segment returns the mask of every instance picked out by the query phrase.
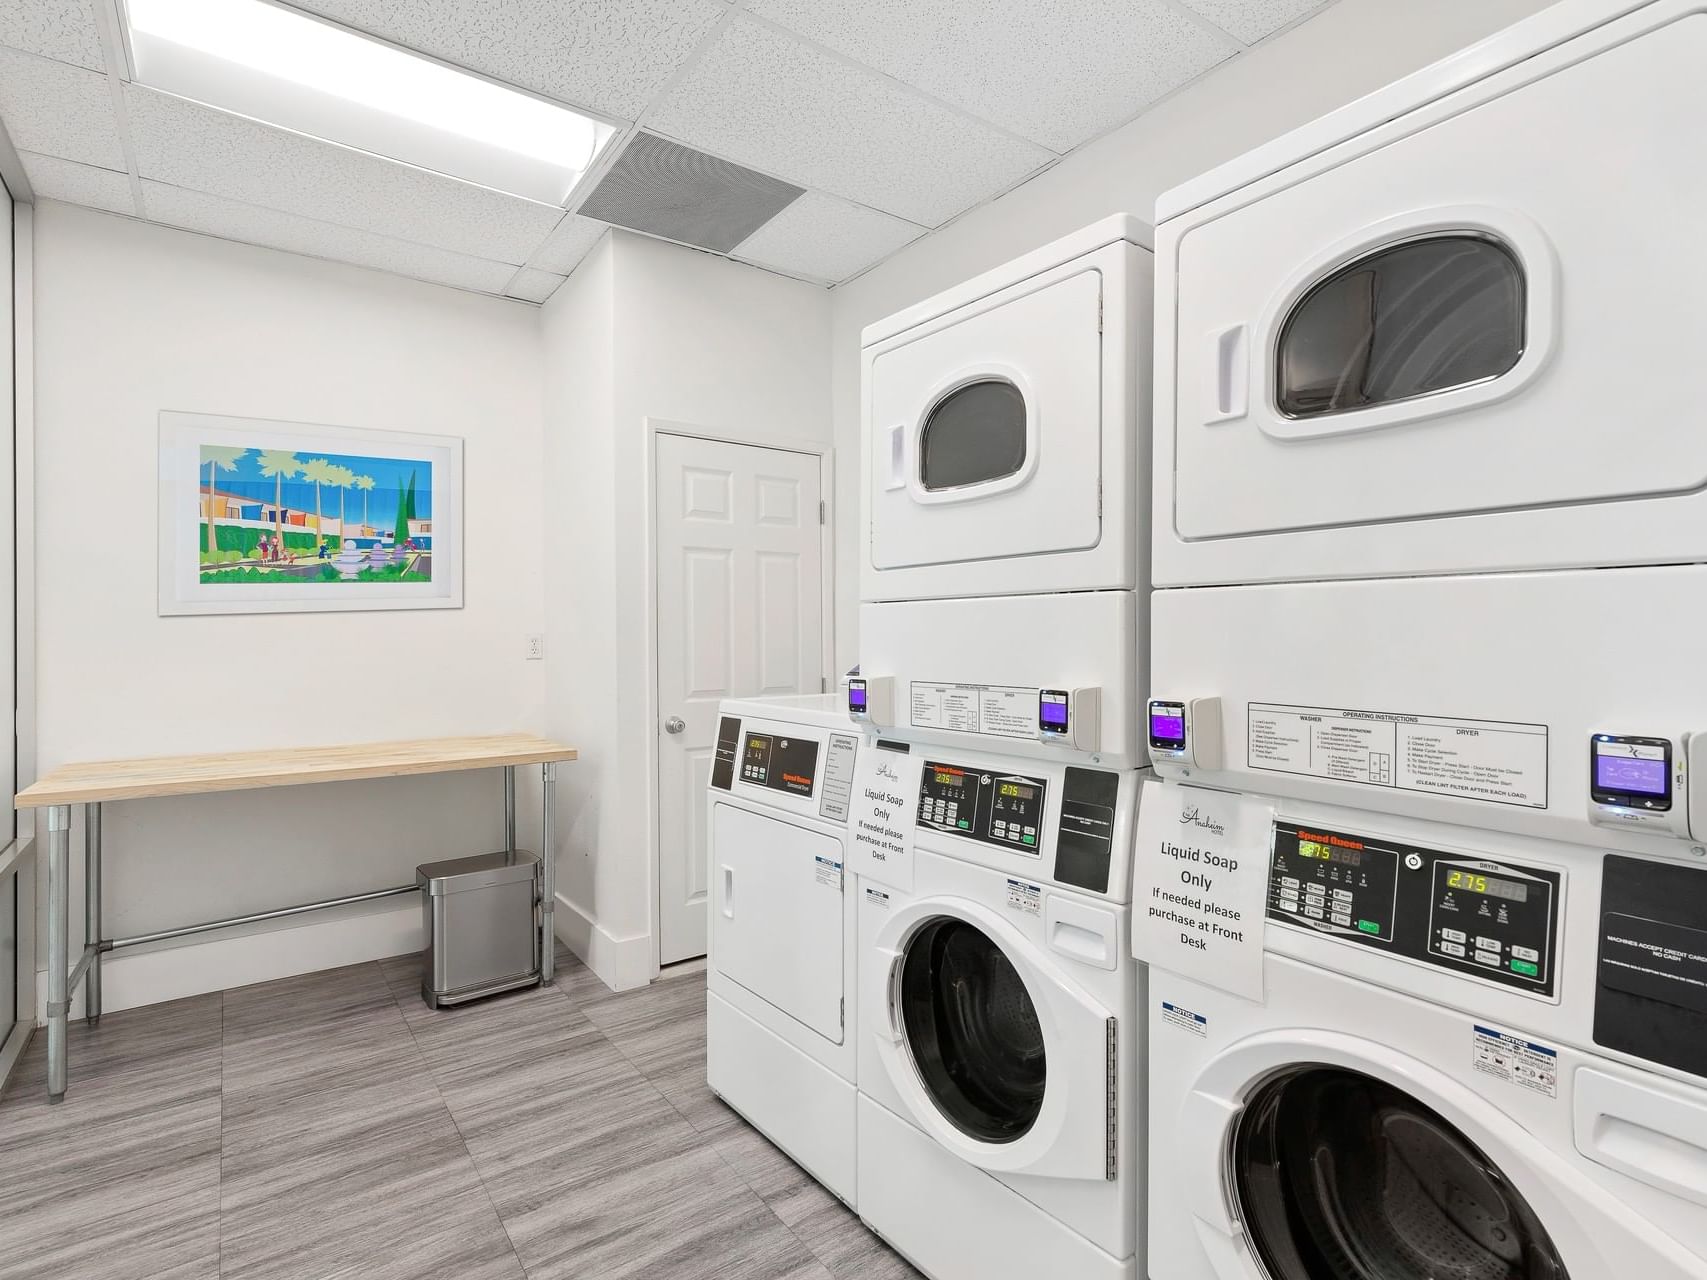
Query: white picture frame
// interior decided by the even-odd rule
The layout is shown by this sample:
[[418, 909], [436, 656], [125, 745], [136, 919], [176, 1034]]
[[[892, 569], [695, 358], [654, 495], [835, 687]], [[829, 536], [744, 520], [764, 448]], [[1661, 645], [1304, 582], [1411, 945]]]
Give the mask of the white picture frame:
[[[159, 613], [163, 616], [213, 614], [461, 608], [463, 604], [463, 442], [461, 438], [164, 410], [159, 414]], [[352, 494], [364, 505], [359, 520], [351, 509]], [[398, 529], [410, 535], [399, 544]]]

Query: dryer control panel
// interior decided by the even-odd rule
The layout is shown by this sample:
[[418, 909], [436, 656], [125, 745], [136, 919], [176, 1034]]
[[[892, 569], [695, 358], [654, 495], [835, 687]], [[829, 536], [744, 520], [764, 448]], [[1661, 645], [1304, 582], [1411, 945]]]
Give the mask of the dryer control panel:
[[739, 774], [743, 781], [810, 798], [814, 791], [819, 743], [812, 739], [749, 731], [744, 735]]
[[1038, 854], [1048, 785], [1045, 780], [1023, 775], [986, 772], [960, 765], [926, 760], [922, 768], [917, 825], [1032, 855]]
[[1327, 933], [1401, 957], [1547, 997], [1553, 996], [1562, 874], [1556, 871], [1479, 858], [1472, 853], [1444, 852], [1381, 837], [1304, 826], [1282, 821], [1276, 822], [1267, 907], [1268, 919]]

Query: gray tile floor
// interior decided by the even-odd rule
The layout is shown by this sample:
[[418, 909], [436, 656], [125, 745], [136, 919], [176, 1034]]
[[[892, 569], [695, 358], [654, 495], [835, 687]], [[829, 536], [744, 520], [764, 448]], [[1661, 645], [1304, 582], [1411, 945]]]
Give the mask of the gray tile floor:
[[0, 1102], [0, 1277], [36, 1280], [200, 1280], [213, 1277], [378, 1280], [623, 1280], [630, 1277], [736, 1280], [895, 1280], [916, 1275], [840, 1203], [712, 1095], [704, 1083], [704, 975], [673, 976], [642, 990], [617, 995], [561, 950], [556, 986], [435, 1014], [421, 1003], [414, 957], [358, 965], [107, 1016], [95, 1031], [73, 1024], [69, 1096], [61, 1106], [46, 1105], [41, 1034]]

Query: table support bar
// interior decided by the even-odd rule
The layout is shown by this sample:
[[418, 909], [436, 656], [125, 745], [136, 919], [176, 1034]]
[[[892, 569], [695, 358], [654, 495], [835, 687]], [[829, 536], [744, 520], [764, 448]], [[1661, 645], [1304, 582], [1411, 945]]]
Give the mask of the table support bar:
[[47, 1030], [48, 1085], [49, 1100], [56, 1103], [62, 1100], [67, 1087], [68, 1045], [69, 966], [68, 947], [70, 833], [70, 807], [66, 805], [49, 806], [47, 815], [48, 907], [47, 934], [48, 951]]
[[192, 925], [125, 938], [113, 939], [102, 943], [101, 950], [108, 951], [280, 918], [334, 907], [419, 892], [416, 882], [405, 885]]
[[[85, 1017], [87, 1025], [97, 1025], [102, 1012], [102, 975], [99, 955], [102, 936], [102, 804], [91, 803], [84, 806], [85, 834], [85, 959], [88, 975], [85, 991]], [[75, 989], [78, 979], [73, 975], [70, 986]]]
[[554, 920], [555, 886], [555, 853], [554, 834], [556, 807], [556, 764], [550, 761], [542, 763], [543, 802], [541, 852], [541, 935], [540, 976], [542, 985], [551, 985], [554, 977], [555, 947]]

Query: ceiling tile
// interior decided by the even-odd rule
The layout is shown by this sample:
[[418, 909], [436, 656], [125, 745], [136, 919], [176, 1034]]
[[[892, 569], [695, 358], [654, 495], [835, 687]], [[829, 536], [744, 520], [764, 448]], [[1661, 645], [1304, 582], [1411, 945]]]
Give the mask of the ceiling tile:
[[1065, 152], [1138, 114], [1148, 105], [1238, 51], [1238, 45], [1164, 0], [940, 0], [929, 5], [903, 0], [848, 0], [833, 5], [814, 0], [749, 0], [748, 10], [1059, 152]]
[[608, 224], [571, 214], [561, 222], [530, 259], [530, 265], [552, 272], [567, 274], [572, 272], [608, 229]]
[[728, 9], [718, 0], [444, 0], [292, 0], [297, 6], [388, 40], [515, 85], [628, 120], [636, 117]]
[[151, 181], [142, 182], [147, 217], [152, 221], [221, 238], [383, 270], [427, 281], [480, 292], [501, 293], [515, 271], [512, 266], [388, 237]]
[[516, 276], [505, 291], [507, 296], [526, 301], [543, 304], [565, 280], [565, 276], [524, 267]]
[[815, 191], [808, 191], [738, 246], [733, 256], [755, 265], [832, 284], [839, 283], [879, 261], [925, 233], [925, 229], [880, 212], [857, 206]]
[[90, 0], [6, 0], [0, 7], [0, 44], [91, 69], [104, 71], [105, 67], [102, 50]]
[[1324, 0], [1182, 0], [1185, 6], [1247, 44], [1254, 44], [1296, 19], [1324, 5]]
[[0, 113], [15, 148], [115, 170], [127, 168], [118, 135], [109, 85], [106, 75], [0, 47]]
[[39, 197], [130, 215], [137, 213], [128, 173], [120, 172], [24, 151], [20, 155], [34, 193]]
[[561, 218], [563, 211], [258, 123], [134, 85], [125, 87], [141, 177], [474, 256], [520, 264]]
[[825, 190], [933, 227], [986, 198], [1004, 191], [1053, 158], [1051, 153], [912, 94], [891, 79], [812, 49], [763, 24], [737, 17], [647, 118], [648, 128], [792, 182]]

